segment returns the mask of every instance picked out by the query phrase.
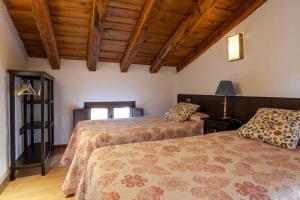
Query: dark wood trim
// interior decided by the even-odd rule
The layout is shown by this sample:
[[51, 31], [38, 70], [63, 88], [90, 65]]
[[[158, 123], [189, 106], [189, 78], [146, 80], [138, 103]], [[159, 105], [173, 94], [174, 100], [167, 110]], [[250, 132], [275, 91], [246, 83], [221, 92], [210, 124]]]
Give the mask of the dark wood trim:
[[113, 118], [113, 108], [124, 107], [136, 108], [135, 107], [135, 101], [120, 101], [118, 102], [85, 102], [84, 105], [85, 110], [86, 108], [87, 119], [90, 120], [91, 112], [91, 108], [108, 108], [108, 118]]
[[10, 175], [10, 179], [11, 181], [15, 180], [16, 176], [15, 172], [16, 168], [15, 155], [15, 117], [15, 77], [13, 73], [9, 73], [9, 79], [10, 97], [10, 115], [9, 113], [10, 119], [10, 152], [11, 162], [10, 171], [11, 171]]
[[80, 109], [73, 109], [73, 129], [74, 129], [77, 123], [84, 120], [88, 120], [90, 118], [90, 114], [88, 113], [91, 113], [87, 111], [90, 109], [78, 108]]
[[[47, 123], [48, 135], [47, 133], [49, 145], [48, 148], [48, 152], [52, 150], [52, 145], [53, 143], [51, 135], [52, 129], [52, 116], [51, 107], [51, 103], [49, 103], [45, 106], [47, 106], [47, 115], [48, 125]], [[51, 99], [51, 81], [49, 81], [51, 80], [47, 81], [47, 99]]]
[[51, 132], [52, 142], [51, 146], [52, 145], [51, 149], [53, 152], [54, 148], [54, 131], [55, 127], [54, 114], [54, 80], [52, 80], [54, 79], [50, 80], [51, 89], [50, 94], [50, 102], [49, 102], [51, 105], [51, 110], [50, 108], [51, 116], [51, 120], [50, 120], [52, 125]]
[[23, 131], [24, 129], [23, 138], [25, 150], [26, 152], [28, 145], [28, 131], [27, 127], [28, 121], [27, 117], [28, 117], [27, 109], [28, 107], [27, 101], [28, 99], [26, 94], [24, 97], [23, 95], [23, 100], [24, 104], [23, 107], [24, 105], [23, 112], [23, 118], [24, 122]]
[[37, 80], [39, 80], [42, 73], [43, 73], [46, 79], [54, 80], [54, 77], [47, 73], [42, 71], [33, 71], [17, 70], [8, 70], [8, 73], [12, 73], [15, 76], [25, 78]]
[[[257, 109], [264, 107], [269, 108], [275, 108], [296, 110], [300, 110], [300, 98], [292, 98], [270, 97], [262, 97], [240, 96], [229, 96], [228, 99], [228, 115], [233, 118], [237, 119], [243, 122], [246, 122], [256, 113]], [[190, 99], [192, 103], [200, 105], [199, 111], [209, 114], [212, 117], [223, 117], [224, 98], [223, 96], [207, 95], [196, 95], [182, 94], [178, 94], [178, 102], [185, 102]]]
[[130, 117], [140, 117], [144, 116], [144, 109], [142, 108], [131, 108], [130, 111]]
[[136, 108], [135, 101], [123, 101], [119, 102], [85, 102], [84, 108], [78, 108], [73, 110], [73, 128], [75, 128], [76, 124], [81, 121], [86, 120], [90, 120], [91, 112], [90, 114], [91, 108], [108, 108], [109, 113], [108, 114], [108, 118], [113, 118], [113, 108], [120, 107], [125, 107], [129, 106], [130, 108], [130, 117], [140, 117], [144, 115], [144, 109], [142, 108]]
[[[34, 123], [34, 104], [32, 103], [30, 103], [30, 114], [31, 112], [30, 119], [30, 126], [33, 127]], [[35, 130], [34, 129], [30, 129], [30, 136], [31, 140], [30, 141], [30, 145], [34, 144], [34, 134]], [[34, 97], [32, 96], [30, 96], [30, 102], [33, 102], [34, 101]], [[33, 85], [33, 80], [30, 81], [31, 85]]]
[[136, 107], [136, 102], [134, 101], [120, 101], [116, 102], [85, 102], [84, 104], [84, 108], [95, 108], [108, 107], [106, 108], [113, 107], [121, 107], [128, 106], [134, 108]]
[[46, 156], [45, 145], [45, 127], [46, 129], [45, 120], [45, 78], [43, 74], [41, 77], [41, 153], [41, 175], [44, 176], [46, 172], [45, 169], [45, 160]]

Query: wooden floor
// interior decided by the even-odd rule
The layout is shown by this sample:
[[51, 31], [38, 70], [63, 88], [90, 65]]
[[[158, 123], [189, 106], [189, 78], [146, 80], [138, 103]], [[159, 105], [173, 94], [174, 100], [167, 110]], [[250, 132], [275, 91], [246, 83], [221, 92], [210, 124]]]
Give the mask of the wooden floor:
[[65, 177], [66, 173], [66, 169], [56, 167], [62, 155], [64, 149], [59, 149], [54, 152], [52, 157], [50, 161], [50, 165], [52, 169], [48, 172], [46, 176], [40, 176], [38, 171], [30, 171], [26, 172], [26, 175], [31, 174], [37, 174], [35, 175], [25, 177], [23, 172], [18, 174], [19, 178], [15, 179], [17, 180], [9, 183], [3, 192], [0, 196], [0, 200], [61, 200], [65, 199], [70, 200], [74, 200], [73, 196], [69, 198], [65, 198], [61, 190], [61, 186]]

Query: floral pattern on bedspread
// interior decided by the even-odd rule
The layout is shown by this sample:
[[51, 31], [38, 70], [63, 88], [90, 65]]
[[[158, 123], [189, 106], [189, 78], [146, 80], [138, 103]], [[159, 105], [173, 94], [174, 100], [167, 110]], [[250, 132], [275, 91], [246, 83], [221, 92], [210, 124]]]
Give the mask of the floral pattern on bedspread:
[[235, 200], [239, 199], [262, 200], [300, 200], [300, 148], [293, 151], [270, 145], [262, 142], [239, 137], [237, 132], [232, 131], [199, 136], [152, 142], [129, 144], [107, 147], [94, 151], [89, 160], [87, 168], [82, 177], [75, 196], [76, 200], [183, 200], [203, 199], [212, 200]]
[[[163, 117], [140, 117], [138, 118], [134, 118], [114, 120], [86, 121], [79, 122], [75, 128], [71, 137], [70, 141], [61, 161], [61, 166], [71, 166], [62, 187], [63, 192], [67, 195], [71, 195], [75, 193], [81, 176], [85, 169], [89, 157], [94, 150], [98, 148], [120, 144], [133, 143], [147, 141], [151, 141], [190, 136], [201, 135], [203, 130], [202, 122], [194, 121], [177, 122], [162, 118]], [[122, 167], [122, 164], [118, 162], [114, 162], [110, 163], [103, 163], [104, 167], [108, 168], [112, 165]]]

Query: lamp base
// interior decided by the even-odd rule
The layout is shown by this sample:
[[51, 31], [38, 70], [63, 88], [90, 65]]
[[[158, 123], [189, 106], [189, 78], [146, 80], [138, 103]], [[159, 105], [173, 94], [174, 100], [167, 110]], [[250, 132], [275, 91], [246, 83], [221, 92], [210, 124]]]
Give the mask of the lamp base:
[[224, 95], [224, 110], [222, 119], [230, 119], [229, 115], [228, 117], [227, 114], [227, 95]]
[[220, 119], [230, 119], [232, 118], [228, 116], [224, 116]]

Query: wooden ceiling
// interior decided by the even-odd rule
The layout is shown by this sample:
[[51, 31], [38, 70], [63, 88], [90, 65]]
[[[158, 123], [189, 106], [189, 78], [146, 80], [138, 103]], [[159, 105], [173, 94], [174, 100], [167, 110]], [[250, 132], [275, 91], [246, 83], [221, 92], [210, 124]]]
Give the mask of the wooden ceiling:
[[142, 64], [151, 65], [150, 72], [154, 73], [159, 71], [162, 66], [175, 66], [179, 72], [198, 57], [233, 28], [246, 18], [267, 0], [4, 0], [8, 11], [30, 57], [48, 58], [53, 69], [60, 69], [60, 58], [86, 60], [88, 69], [92, 71], [96, 70], [97, 61], [120, 63], [121, 72], [127, 72], [131, 64]]

